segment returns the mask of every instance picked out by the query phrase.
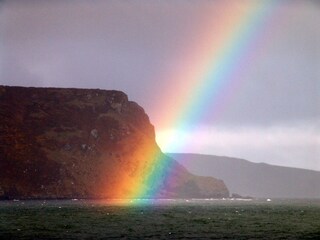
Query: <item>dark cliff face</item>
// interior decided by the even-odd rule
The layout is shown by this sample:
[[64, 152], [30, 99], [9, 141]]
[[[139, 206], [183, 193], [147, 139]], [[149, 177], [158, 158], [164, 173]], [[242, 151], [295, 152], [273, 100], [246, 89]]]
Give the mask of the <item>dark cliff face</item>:
[[[173, 167], [170, 174], [176, 181], [169, 181], [162, 177], [160, 197], [228, 197], [228, 191], [222, 181], [212, 178], [197, 177], [191, 174], [178, 163], [162, 154], [155, 141], [155, 134], [154, 129], [143, 109], [137, 104], [128, 100], [127, 96], [123, 92], [92, 89], [25, 88], [0, 86], [0, 198], [103, 198], [126, 197], [131, 196], [135, 191], [133, 182], [146, 182], [145, 175], [142, 169], [146, 169], [151, 160], [146, 155], [145, 150], [152, 151], [162, 161], [168, 161]], [[151, 171], [157, 171], [157, 168], [147, 168]]]

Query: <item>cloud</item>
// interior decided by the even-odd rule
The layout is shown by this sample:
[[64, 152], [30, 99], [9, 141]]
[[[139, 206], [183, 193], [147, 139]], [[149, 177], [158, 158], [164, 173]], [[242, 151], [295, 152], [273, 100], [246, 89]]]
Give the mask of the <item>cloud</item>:
[[203, 127], [190, 131], [186, 131], [166, 130], [157, 132], [157, 141], [164, 152], [182, 152], [199, 153], [243, 158], [255, 162], [266, 162], [271, 164], [305, 168], [320, 170], [320, 124], [312, 125], [309, 123], [299, 123], [289, 126], [253, 127], [239, 127], [229, 128]]
[[[215, 17], [215, 5], [221, 1], [143, 1], [26, 1], [13, 1], [5, 1], [1, 11], [2, 27], [1, 34], [3, 82], [19, 85], [116, 89], [124, 91], [145, 108], [156, 127], [161, 127], [161, 119], [172, 103], [165, 101], [163, 97], [170, 89], [176, 89], [176, 96], [186, 83], [182, 81], [188, 77], [175, 78], [175, 71], [192, 66], [186, 56], [191, 55], [191, 49], [197, 49], [202, 41], [203, 30], [209, 19]], [[243, 84], [219, 117], [218, 124], [227, 125], [260, 124], [269, 125], [279, 121], [302, 120], [320, 117], [319, 95], [320, 87], [319, 81], [320, 37], [320, 17], [310, 4], [304, 3], [291, 4], [290, 1], [284, 1], [282, 14], [277, 24], [271, 26], [266, 45], [256, 50], [262, 57], [257, 61], [249, 64], [252, 71], [242, 80]], [[209, 124], [217, 121], [210, 116], [200, 119], [200, 124]], [[210, 110], [212, 106], [209, 101], [205, 107]]]
[[[279, 15], [271, 15], [267, 22], [269, 29], [263, 42], [266, 43], [254, 52], [259, 58], [248, 65], [251, 70], [241, 79], [242, 83], [217, 117], [211, 100], [203, 108], [208, 115], [193, 124], [201, 126], [193, 131], [166, 130], [165, 128], [178, 128], [180, 123], [170, 122], [171, 126], [162, 126], [162, 120], [168, 116], [174, 116], [176, 110], [170, 100], [179, 99], [179, 94], [186, 84], [187, 75], [176, 79], [176, 73], [194, 65], [193, 51], [203, 48], [201, 37], [214, 34], [204, 34], [212, 18], [219, 21], [215, 14], [224, 10], [216, 5], [225, 1], [107, 1], [41, 1], [31, 0], [17, 1], [13, 0], [3, 2], [0, 13], [0, 84], [25, 86], [97, 88], [123, 90], [130, 98], [144, 107], [156, 129], [159, 143], [163, 147], [169, 139], [180, 141], [185, 139], [189, 151], [242, 157], [254, 161], [263, 161], [278, 164], [320, 169], [320, 162], [315, 153], [319, 154], [319, 145], [315, 134], [319, 132], [317, 122], [320, 116], [320, 66], [320, 16], [318, 12], [319, 1], [281, 1]], [[165, 147], [164, 151], [179, 151], [175, 143], [171, 146]], [[186, 108], [192, 99], [192, 92], [190, 98], [185, 100]], [[173, 96], [168, 96], [167, 92], [174, 92]]]
[[[188, 39], [192, 38], [190, 27], [202, 17], [199, 13], [201, 9], [181, 2], [172, 5], [165, 1], [158, 1], [151, 5], [148, 1], [137, 1], [133, 2], [121, 1], [79, 1], [75, 2], [49, 1], [8, 1], [3, 8], [2, 18], [6, 20], [2, 36], [4, 50], [3, 55], [10, 52], [19, 61], [20, 67], [36, 73], [41, 77], [45, 86], [68, 87], [78, 87], [116, 89], [125, 91], [134, 99], [144, 105], [150, 105], [143, 99], [152, 99], [154, 95], [154, 84], [158, 81], [158, 88], [164, 88], [168, 83], [161, 75], [173, 68], [177, 59], [174, 55], [176, 51], [181, 51], [181, 46], [185, 46]], [[20, 85], [25, 85], [26, 80], [19, 78]], [[14, 71], [6, 74], [15, 78]]]
[[0, 85], [19, 86], [23, 86], [30, 87], [35, 86], [39, 87], [43, 86], [43, 81], [40, 76], [35, 73], [30, 71], [25, 65], [19, 62], [19, 59], [13, 57], [9, 55], [4, 59], [0, 69]]

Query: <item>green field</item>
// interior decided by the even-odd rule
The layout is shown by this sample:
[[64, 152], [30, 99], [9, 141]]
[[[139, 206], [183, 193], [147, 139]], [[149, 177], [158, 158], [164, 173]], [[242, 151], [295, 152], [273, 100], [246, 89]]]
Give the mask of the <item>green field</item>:
[[19, 201], [0, 201], [0, 239], [120, 239], [259, 239], [320, 239], [320, 201], [278, 201], [266, 202], [265, 200], [245, 202], [246, 201], [216, 200], [207, 201], [203, 200], [195, 200], [159, 201], [155, 202], [137, 201], [129, 205], [123, 202], [112, 203], [104, 201]]

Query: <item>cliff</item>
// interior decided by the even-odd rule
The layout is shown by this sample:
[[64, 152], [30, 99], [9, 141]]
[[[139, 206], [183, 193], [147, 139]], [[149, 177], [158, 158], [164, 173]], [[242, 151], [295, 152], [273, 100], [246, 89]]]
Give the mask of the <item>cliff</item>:
[[[174, 160], [164, 155], [156, 144], [154, 128], [150, 122], [142, 107], [128, 99], [123, 92], [93, 89], [28, 88], [0, 86], [0, 198], [4, 199], [21, 198], [123, 198], [133, 195], [137, 186], [143, 185], [150, 194], [144, 197], [150, 197], [156, 185], [160, 186], [158, 197], [170, 197], [174, 198], [185, 197], [227, 197], [229, 193], [223, 182], [212, 177], [199, 177], [192, 174]], [[171, 166], [162, 175], [156, 184], [148, 184], [147, 177], [159, 170], [157, 166], [151, 165], [162, 161], [161, 166]], [[170, 180], [165, 176], [170, 174]]]
[[308, 199], [320, 198], [320, 190], [319, 186], [320, 180], [320, 172], [311, 170], [294, 168], [288, 167], [276, 166], [263, 163], [255, 163], [242, 159], [210, 155], [190, 154], [182, 154], [172, 153], [168, 155], [176, 160], [192, 173], [201, 175], [214, 176], [219, 178], [223, 177], [224, 181], [231, 193], [237, 193], [243, 196], [250, 196], [260, 198], [299, 198]]

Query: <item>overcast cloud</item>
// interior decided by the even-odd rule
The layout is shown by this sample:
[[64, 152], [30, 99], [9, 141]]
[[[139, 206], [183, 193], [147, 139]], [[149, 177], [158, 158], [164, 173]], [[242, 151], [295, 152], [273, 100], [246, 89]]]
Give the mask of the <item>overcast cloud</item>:
[[[169, 147], [163, 142], [164, 136], [189, 138], [191, 133], [184, 133], [175, 132], [174, 126], [161, 126], [160, 120], [165, 112], [165, 104], [162, 109], [155, 108], [154, 103], [166, 97], [161, 94], [168, 88], [179, 88], [183, 83], [163, 78], [184, 65], [183, 59], [192, 42], [196, 42], [202, 26], [210, 14], [210, 9], [217, 1], [84, 1], [13, 1], [0, 2], [0, 85], [10, 85], [48, 87], [67, 87], [117, 89], [126, 92], [130, 98], [144, 107], [156, 129], [160, 146], [166, 151], [179, 151]], [[320, 170], [319, 148], [320, 90], [320, 9], [318, 1], [282, 1], [283, 15], [280, 22], [270, 29], [268, 44], [259, 50], [264, 57], [255, 62], [239, 90], [218, 120], [207, 118], [199, 122], [198, 131], [191, 134], [205, 140], [190, 146], [190, 152], [204, 153], [242, 157], [252, 161], [316, 169]]]

